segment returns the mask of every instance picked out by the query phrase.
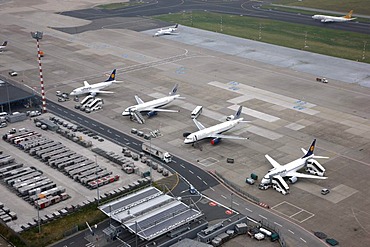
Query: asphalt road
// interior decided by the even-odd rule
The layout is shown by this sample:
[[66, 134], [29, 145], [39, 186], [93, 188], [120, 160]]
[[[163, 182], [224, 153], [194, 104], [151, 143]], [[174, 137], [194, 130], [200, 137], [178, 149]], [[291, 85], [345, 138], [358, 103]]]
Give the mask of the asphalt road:
[[[317, 238], [314, 235], [293, 222], [285, 219], [275, 214], [273, 210], [267, 210], [251, 202], [247, 202], [243, 199], [235, 195], [230, 195], [230, 191], [223, 186], [212, 176], [207, 172], [192, 164], [174, 155], [172, 163], [168, 164], [170, 167], [191, 183], [193, 184], [196, 189], [211, 198], [215, 198], [220, 203], [254, 219], [269, 222], [272, 226], [276, 228], [291, 242], [298, 246], [327, 246]], [[79, 124], [121, 145], [127, 146], [139, 152], [141, 151], [141, 141], [95, 120], [69, 109], [48, 99], [48, 110], [58, 116], [72, 120], [77, 124]], [[85, 240], [77, 240], [86, 233], [81, 233], [72, 240], [63, 241], [64, 245], [60, 243], [55, 246], [76, 246], [75, 244]]]
[[[269, 19], [289, 22], [346, 31], [350, 31], [359, 33], [370, 34], [370, 23], [361, 23], [356, 21], [344, 23], [328, 23], [324, 24], [319, 21], [314, 21], [310, 15], [292, 13], [261, 9], [262, 2], [248, 1], [240, 0], [226, 1], [210, 0], [206, 1], [188, 0], [147, 0], [144, 4], [115, 10], [107, 10], [94, 8], [63, 12], [61, 14], [78, 18], [95, 21], [100, 19], [118, 17], [133, 17], [152, 16], [171, 13], [176, 13], [184, 11], [205, 11], [228, 14], [239, 15]], [[74, 33], [79, 29], [73, 28], [69, 29], [64, 29], [64, 31]], [[115, 24], [114, 28], [119, 28], [119, 26]], [[87, 30], [81, 29], [82, 32]], [[137, 31], [145, 31], [143, 30], [134, 30]]]

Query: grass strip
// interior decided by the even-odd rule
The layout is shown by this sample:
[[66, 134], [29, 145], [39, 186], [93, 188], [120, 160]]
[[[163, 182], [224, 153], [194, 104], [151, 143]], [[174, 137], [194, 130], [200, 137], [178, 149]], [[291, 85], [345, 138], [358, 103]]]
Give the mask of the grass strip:
[[[207, 12], [184, 12], [181, 13], [157, 16], [153, 18], [168, 22], [177, 23], [183, 25], [244, 38], [296, 49], [303, 50], [310, 52], [362, 62], [370, 63], [370, 55], [367, 49], [367, 45], [370, 45], [370, 35], [318, 27], [292, 23], [266, 19], [215, 13]], [[181, 26], [179, 31], [181, 34]]]

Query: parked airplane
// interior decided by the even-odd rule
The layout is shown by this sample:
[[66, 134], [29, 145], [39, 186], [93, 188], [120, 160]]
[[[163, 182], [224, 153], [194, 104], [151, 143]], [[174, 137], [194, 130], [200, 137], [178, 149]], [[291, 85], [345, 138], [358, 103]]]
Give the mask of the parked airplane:
[[6, 50], [5, 49], [7, 45], [8, 41], [4, 41], [2, 45], [0, 45], [0, 51]]
[[324, 23], [335, 22], [347, 22], [355, 19], [357, 18], [352, 18], [353, 9], [345, 16], [339, 17], [334, 16], [320, 15], [315, 15], [311, 17], [315, 20], [319, 20]]
[[71, 95], [78, 95], [89, 94], [93, 96], [94, 96], [98, 93], [104, 93], [108, 94], [113, 93], [115, 92], [108, 91], [104, 91], [100, 90], [103, 89], [113, 84], [114, 83], [118, 83], [122, 81], [116, 81], [116, 69], [114, 69], [107, 80], [106, 81], [94, 84], [90, 84], [86, 81], [84, 81], [84, 85], [85, 86], [74, 89], [70, 94]]
[[171, 27], [163, 29], [162, 28], [155, 33], [154, 36], [157, 36], [155, 37], [159, 36], [164, 35], [179, 34], [175, 31], [177, 31], [178, 25], [177, 23], [174, 27]]
[[145, 102], [140, 98], [136, 95], [135, 96], [136, 102], [137, 100], [137, 105], [131, 106], [125, 109], [122, 113], [123, 116], [133, 116], [137, 119], [139, 123], [143, 123], [145, 122], [140, 112], [147, 112], [148, 118], [157, 114], [157, 112], [179, 112], [178, 110], [174, 110], [158, 108], [164, 106], [170, 103], [176, 99], [184, 99], [184, 97], [180, 97], [180, 95], [179, 94], [175, 94], [177, 91], [178, 85], [177, 83], [169, 93], [169, 96], [167, 96], [146, 102]]
[[[318, 156], [314, 155], [314, 151], [316, 139], [314, 139], [308, 151], [302, 148], [302, 152], [306, 155], [285, 165], [281, 165], [267, 154], [265, 155], [266, 159], [270, 162], [273, 167], [263, 178], [261, 181], [260, 187], [266, 185], [270, 185], [275, 177], [276, 178], [283, 182], [283, 177], [289, 177], [289, 181], [294, 184], [297, 180], [297, 178], [307, 178], [324, 179], [328, 178], [323, 176], [325, 171], [325, 169], [317, 162], [311, 162], [316, 160], [313, 158], [327, 158], [329, 157]], [[320, 176], [300, 173], [296, 171], [306, 166], [309, 166], [314, 169], [305, 169], [313, 174], [317, 174]], [[286, 185], [288, 189], [290, 188]]]
[[212, 138], [211, 142], [212, 146], [219, 143], [221, 139], [234, 139], [245, 140], [249, 138], [246, 138], [235, 136], [226, 135], [220, 134], [231, 129], [237, 125], [242, 122], [250, 122], [248, 121], [243, 121], [243, 118], [239, 118], [242, 110], [242, 106], [240, 106], [233, 119], [207, 128], [205, 127], [198, 121], [194, 118], [192, 119], [195, 124], [198, 128], [199, 130], [195, 132], [191, 133], [184, 133], [185, 140], [184, 141], [185, 144], [193, 144], [198, 141], [207, 138]]

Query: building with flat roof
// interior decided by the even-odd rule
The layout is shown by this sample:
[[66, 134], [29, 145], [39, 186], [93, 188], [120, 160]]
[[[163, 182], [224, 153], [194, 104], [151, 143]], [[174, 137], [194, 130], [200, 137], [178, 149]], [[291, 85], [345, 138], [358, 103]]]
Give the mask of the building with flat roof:
[[142, 239], [148, 241], [152, 240], [173, 230], [191, 222], [204, 214], [197, 209], [191, 208], [180, 200], [171, 196], [164, 194], [159, 190], [153, 187], [149, 187], [99, 207], [99, 209], [113, 220], [121, 223], [123, 227], [130, 232], [135, 234]]

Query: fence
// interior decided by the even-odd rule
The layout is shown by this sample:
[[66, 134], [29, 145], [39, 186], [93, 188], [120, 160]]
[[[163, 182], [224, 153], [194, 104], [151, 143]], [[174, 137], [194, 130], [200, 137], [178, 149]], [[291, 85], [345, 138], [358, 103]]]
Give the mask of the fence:
[[252, 201], [257, 204], [260, 203], [260, 199], [248, 193], [243, 190], [236, 184], [226, 179], [220, 174], [216, 171], [213, 173], [224, 182], [222, 183], [224, 183], [230, 187], [239, 194], [245, 198]]

